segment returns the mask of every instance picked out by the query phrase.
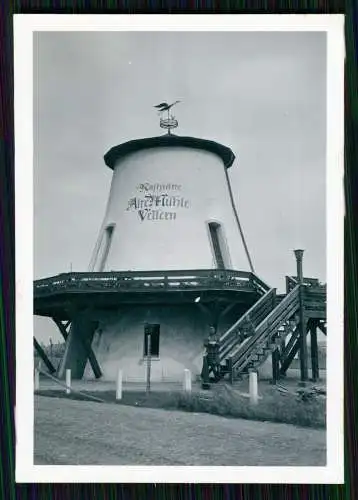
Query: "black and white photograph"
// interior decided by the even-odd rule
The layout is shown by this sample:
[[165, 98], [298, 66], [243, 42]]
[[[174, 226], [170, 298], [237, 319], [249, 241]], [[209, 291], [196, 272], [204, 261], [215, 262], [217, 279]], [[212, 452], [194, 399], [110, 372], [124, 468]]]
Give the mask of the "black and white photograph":
[[[259, 482], [270, 476], [258, 476], [259, 469], [273, 468], [275, 482], [324, 482], [324, 472], [334, 465], [339, 478], [342, 452], [341, 420], [343, 329], [341, 319], [343, 211], [338, 180], [343, 175], [342, 159], [334, 148], [344, 128], [340, 114], [336, 120], [337, 139], [332, 138], [332, 85], [329, 82], [329, 70], [343, 71], [343, 54], [330, 63], [332, 33], [323, 25], [311, 29], [167, 29], [166, 18], [146, 29], [31, 28], [32, 59], [26, 63], [31, 70], [32, 173], [16, 193], [31, 192], [24, 217], [32, 217], [32, 233], [27, 246], [33, 269], [26, 286], [17, 274], [18, 309], [30, 290], [30, 302], [26, 299], [28, 318], [18, 320], [17, 354], [26, 322], [27, 354], [16, 380], [31, 402], [27, 416], [17, 407], [17, 423], [32, 415], [31, 456], [26, 460], [37, 471], [37, 481], [48, 466], [62, 466], [66, 481], [79, 477], [72, 466], [102, 466], [98, 470], [137, 466], [153, 469], [217, 470], [228, 480]], [[29, 165], [18, 155], [16, 165], [18, 179]], [[338, 107], [343, 105], [343, 87], [338, 87]], [[225, 476], [225, 469], [237, 468], [237, 475]], [[336, 22], [334, 32], [341, 36], [342, 25]]]

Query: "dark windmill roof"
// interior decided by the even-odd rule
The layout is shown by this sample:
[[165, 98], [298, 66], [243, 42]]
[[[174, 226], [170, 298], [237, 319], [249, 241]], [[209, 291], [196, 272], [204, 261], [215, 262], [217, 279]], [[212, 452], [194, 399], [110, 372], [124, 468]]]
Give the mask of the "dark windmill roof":
[[235, 156], [231, 149], [214, 141], [190, 137], [184, 137], [171, 134], [167, 134], [162, 136], [132, 140], [113, 147], [105, 154], [104, 159], [107, 166], [113, 169], [116, 162], [120, 159], [131, 153], [146, 149], [162, 147], [184, 147], [205, 150], [218, 155], [222, 160], [226, 168], [229, 168], [234, 162]]

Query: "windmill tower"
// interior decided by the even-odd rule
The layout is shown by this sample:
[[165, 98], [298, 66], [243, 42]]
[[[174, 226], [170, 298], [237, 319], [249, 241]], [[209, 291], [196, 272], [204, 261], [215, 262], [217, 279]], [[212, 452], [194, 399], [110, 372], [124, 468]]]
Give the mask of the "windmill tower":
[[112, 182], [104, 218], [90, 265], [90, 271], [137, 271], [203, 269], [228, 269], [253, 270], [234, 203], [227, 170], [232, 166], [235, 157], [231, 149], [212, 141], [173, 135], [170, 131], [179, 124], [174, 117], [161, 118], [160, 125], [168, 130], [168, 134], [158, 137], [133, 140], [110, 149], [104, 157], [106, 165], [113, 170]]
[[172, 134], [178, 123], [170, 111], [175, 104], [160, 103], [157, 107], [161, 115], [160, 124], [168, 133], [156, 137], [137, 139], [112, 147], [104, 156], [105, 165], [114, 171], [106, 208], [87, 273], [68, 273], [55, 278], [62, 283], [62, 294], [57, 300], [37, 298], [37, 313], [53, 317], [61, 330], [64, 321], [71, 322], [71, 328], [66, 334], [66, 350], [58, 371], [59, 376], [64, 376], [66, 368], [70, 368], [74, 378], [97, 376], [110, 380], [115, 379], [118, 368], [122, 367], [126, 380], [143, 380], [145, 360], [148, 354], [147, 335], [151, 335], [150, 354], [153, 360], [152, 380], [181, 380], [184, 367], [190, 369], [194, 376], [199, 375], [202, 367], [203, 344], [210, 329], [219, 334], [226, 329], [265, 292], [254, 272], [234, 202], [227, 170], [233, 166], [235, 157], [231, 149], [214, 141]]

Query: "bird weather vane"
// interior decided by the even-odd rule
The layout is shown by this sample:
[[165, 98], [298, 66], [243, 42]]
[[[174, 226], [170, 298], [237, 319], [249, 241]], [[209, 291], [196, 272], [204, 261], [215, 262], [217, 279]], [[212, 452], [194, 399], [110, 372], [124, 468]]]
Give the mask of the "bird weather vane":
[[[178, 127], [178, 122], [175, 118], [174, 115], [170, 114], [170, 112], [171, 108], [181, 101], [177, 100], [171, 104], [166, 103], [168, 102], [163, 102], [159, 104], [154, 106], [158, 111], [160, 116], [160, 127], [165, 129], [167, 130], [169, 135], [171, 134], [171, 130], [177, 127]], [[167, 111], [167, 116], [162, 115]]]

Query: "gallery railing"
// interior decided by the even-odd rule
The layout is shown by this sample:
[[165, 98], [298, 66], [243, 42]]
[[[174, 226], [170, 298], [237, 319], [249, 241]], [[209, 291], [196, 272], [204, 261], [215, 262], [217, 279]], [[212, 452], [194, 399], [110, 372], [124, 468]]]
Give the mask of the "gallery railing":
[[[311, 289], [314, 288], [318, 288], [322, 290], [326, 290], [326, 286], [325, 284], [321, 284], [318, 279], [314, 278], [308, 278], [304, 277], [303, 280], [304, 286]], [[293, 276], [286, 276], [286, 292], [289, 293], [297, 286], [298, 282], [298, 281], [297, 277]]]
[[326, 314], [326, 302], [327, 300], [326, 287], [323, 285], [315, 287], [305, 287], [303, 295], [304, 305], [305, 311], [308, 316], [312, 316], [316, 314], [321, 314], [325, 316]]
[[93, 292], [123, 292], [144, 291], [199, 290], [241, 290], [252, 291], [262, 295], [270, 288], [252, 272], [226, 270], [180, 270], [178, 271], [144, 271], [108, 272], [66, 273], [43, 279], [35, 280], [34, 285], [34, 297], [37, 298], [54, 294], [72, 292], [70, 293]]

